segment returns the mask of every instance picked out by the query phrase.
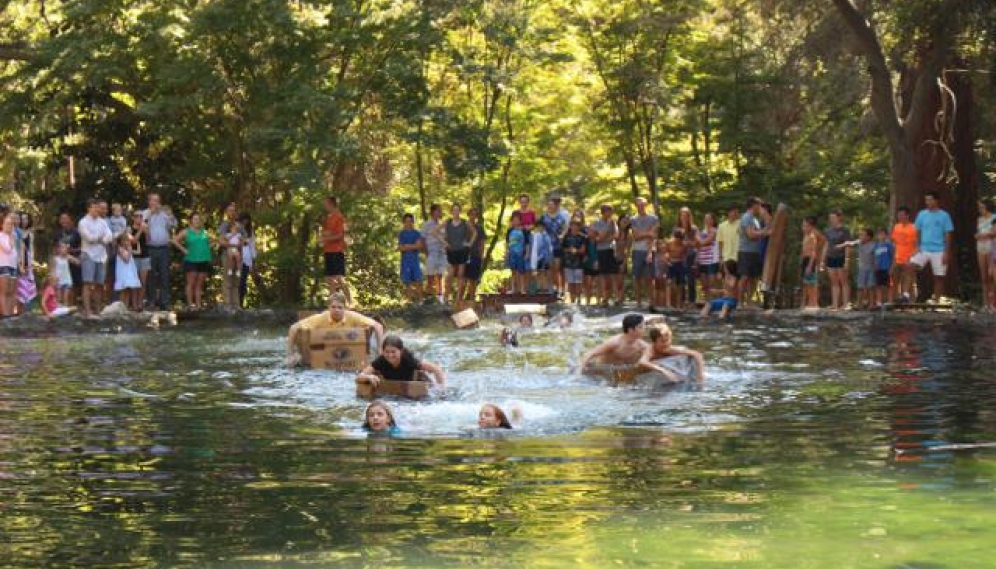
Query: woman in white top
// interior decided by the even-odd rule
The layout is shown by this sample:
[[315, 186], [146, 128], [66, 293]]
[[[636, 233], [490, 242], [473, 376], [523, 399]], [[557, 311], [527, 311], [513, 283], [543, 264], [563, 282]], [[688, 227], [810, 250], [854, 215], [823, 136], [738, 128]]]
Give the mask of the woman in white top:
[[993, 245], [994, 222], [996, 218], [994, 211], [996, 207], [992, 200], [979, 200], [978, 205], [979, 214], [976, 234], [977, 254], [977, 260], [982, 282], [983, 302], [984, 307], [991, 310], [996, 308], [996, 299], [994, 294], [993, 279], [987, 278], [992, 271], [991, 260], [991, 252]]

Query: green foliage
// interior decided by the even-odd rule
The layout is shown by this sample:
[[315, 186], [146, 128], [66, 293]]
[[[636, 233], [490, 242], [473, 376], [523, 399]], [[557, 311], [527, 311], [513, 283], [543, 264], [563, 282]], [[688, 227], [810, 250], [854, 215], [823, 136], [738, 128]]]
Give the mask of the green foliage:
[[[798, 213], [823, 214], [833, 206], [870, 223], [884, 222], [890, 182], [887, 148], [867, 110], [867, 78], [832, 7], [779, 0], [538, 1], [534, 0], [305, 0], [30, 1], [0, 4], [0, 185], [2, 198], [41, 215], [44, 226], [62, 206], [78, 210], [91, 194], [138, 205], [155, 190], [183, 217], [197, 209], [216, 222], [225, 203], [235, 201], [253, 214], [261, 240], [261, 268], [268, 286], [261, 301], [322, 301], [320, 254], [316, 238], [323, 195], [339, 195], [351, 224], [351, 282], [363, 303], [390, 304], [401, 299], [394, 239], [402, 211], [420, 214], [431, 203], [461, 202], [483, 208], [493, 267], [499, 268], [505, 224], [515, 196], [527, 192], [537, 203], [552, 190], [565, 195], [567, 207], [589, 210], [601, 201], [624, 205], [639, 193], [654, 198], [666, 220], [683, 204], [697, 212], [718, 210], [754, 194], [791, 204]], [[864, 3], [898, 69], [916, 64], [922, 38], [947, 30], [956, 67], [973, 78], [981, 186], [996, 186], [996, 151], [992, 145], [996, 26], [992, 2], [874, 1]], [[495, 289], [501, 273], [487, 273], [481, 290]]]

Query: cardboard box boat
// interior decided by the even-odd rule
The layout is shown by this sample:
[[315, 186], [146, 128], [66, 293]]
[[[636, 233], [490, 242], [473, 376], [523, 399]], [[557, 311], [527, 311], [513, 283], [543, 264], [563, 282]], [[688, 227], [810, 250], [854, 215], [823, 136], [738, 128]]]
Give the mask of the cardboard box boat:
[[362, 328], [318, 328], [318, 329], [302, 331], [299, 348], [302, 355], [302, 363], [308, 367], [341, 371], [360, 371], [366, 366], [369, 360], [369, 331]]
[[417, 373], [415, 378], [410, 381], [392, 380], [381, 379], [375, 388], [366, 377], [356, 377], [356, 396], [361, 399], [370, 400], [385, 396], [391, 396], [415, 400], [423, 400], [429, 396], [430, 383], [423, 373]]

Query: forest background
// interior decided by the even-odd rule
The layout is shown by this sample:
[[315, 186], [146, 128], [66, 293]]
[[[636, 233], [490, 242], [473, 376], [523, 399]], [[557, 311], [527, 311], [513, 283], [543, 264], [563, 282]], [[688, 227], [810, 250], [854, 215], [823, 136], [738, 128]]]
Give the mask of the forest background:
[[[225, 204], [233, 201], [254, 217], [266, 287], [253, 293], [258, 303], [316, 302], [321, 295], [317, 233], [323, 196], [338, 195], [351, 226], [350, 280], [365, 305], [398, 302], [396, 234], [403, 211], [424, 218], [430, 203], [474, 205], [484, 210], [491, 267], [501, 268], [505, 225], [516, 196], [529, 193], [538, 209], [551, 191], [563, 194], [566, 206], [591, 211], [603, 201], [628, 209], [637, 194], [650, 198], [669, 228], [680, 206], [691, 206], [698, 224], [704, 211], [718, 212], [753, 195], [792, 207], [794, 228], [802, 214], [824, 217], [833, 208], [842, 208], [852, 228], [886, 225], [899, 204], [920, 209], [924, 191], [936, 190], [955, 219], [959, 266], [950, 279], [963, 298], [978, 294], [973, 240], [977, 203], [996, 189], [996, 1], [973, 0], [0, 0], [0, 200], [35, 214], [43, 236], [61, 209], [80, 215], [89, 196], [142, 207], [149, 192], [158, 191], [184, 222], [196, 210], [215, 228]], [[489, 271], [483, 289], [493, 289], [503, 273]]]

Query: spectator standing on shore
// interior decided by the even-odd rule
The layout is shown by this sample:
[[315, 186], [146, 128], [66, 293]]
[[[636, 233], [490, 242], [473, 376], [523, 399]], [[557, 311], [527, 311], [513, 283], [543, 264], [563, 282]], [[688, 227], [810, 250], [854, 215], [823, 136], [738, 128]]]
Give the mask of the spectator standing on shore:
[[911, 259], [917, 249], [919, 240], [916, 227], [911, 221], [910, 209], [904, 206], [897, 209], [897, 221], [892, 230], [891, 235], [895, 248], [895, 261], [893, 265], [893, 274], [897, 284], [899, 302], [909, 302], [915, 299], [916, 267], [911, 263]]
[[852, 240], [852, 236], [849, 230], [843, 226], [843, 216], [840, 210], [833, 210], [829, 215], [829, 226], [825, 233], [827, 242], [823, 264], [828, 272], [831, 290], [831, 310], [841, 310], [849, 308], [850, 304], [849, 258], [848, 248], [843, 245]]
[[444, 223], [444, 233], [448, 271], [446, 279], [446, 289], [448, 297], [456, 307], [463, 301], [466, 286], [465, 277], [465, 270], [469, 257], [469, 251], [474, 239], [473, 229], [461, 216], [461, 205], [453, 204], [451, 208], [451, 218]]
[[634, 299], [638, 309], [642, 308], [644, 295], [646, 295], [648, 304], [652, 304], [652, 296], [654, 270], [653, 265], [653, 247], [659, 228], [659, 221], [658, 216], [646, 213], [648, 201], [641, 197], [633, 202], [638, 213], [630, 219], [632, 246], [631, 260], [634, 289]]
[[732, 275], [735, 279], [739, 276], [737, 270], [737, 261], [739, 249], [739, 224], [740, 212], [738, 207], [730, 207], [727, 211], [727, 215], [725, 220], [719, 224], [717, 231], [717, 238], [719, 245], [721, 257], [720, 261], [722, 265], [724, 275], [728, 277]]
[[33, 225], [33, 218], [28, 212], [19, 212], [17, 215], [20, 228], [20, 272], [17, 282], [17, 301], [20, 313], [24, 313], [27, 307], [37, 296], [37, 286], [34, 273], [34, 251], [35, 243]]
[[245, 241], [242, 248], [242, 270], [240, 276], [238, 293], [239, 295], [239, 306], [244, 307], [248, 290], [248, 278], [252, 278], [258, 294], [262, 291], [262, 278], [258, 271], [256, 260], [258, 256], [257, 244], [254, 231], [253, 224], [250, 214], [246, 213], [240, 213], [238, 220], [245, 234]]
[[697, 299], [697, 285], [696, 281], [697, 263], [697, 243], [698, 229], [694, 224], [692, 211], [686, 206], [679, 209], [677, 228], [681, 230], [685, 248], [684, 267], [685, 292], [683, 297], [687, 303], [695, 305]]
[[482, 275], [486, 236], [479, 212], [476, 208], [470, 208], [467, 213], [468, 217], [467, 223], [473, 228], [474, 238], [469, 251], [468, 261], [465, 271], [466, 289], [465, 300], [473, 304], [476, 300], [476, 291]]
[[344, 295], [347, 305], [353, 305], [348, 286], [345, 281], [346, 271], [346, 258], [345, 254], [346, 242], [346, 220], [340, 209], [337, 198], [333, 196], [327, 196], [323, 203], [326, 214], [320, 235], [323, 248], [324, 266], [324, 273], [329, 294], [340, 292]]
[[818, 277], [819, 269], [824, 252], [825, 240], [817, 227], [817, 219], [812, 216], [806, 216], [802, 223], [802, 240], [800, 254], [800, 267], [803, 295], [802, 304], [803, 309], [819, 309], [818, 288]]
[[137, 302], [140, 311], [145, 305], [145, 297], [148, 284], [148, 279], [151, 265], [148, 248], [148, 239], [147, 228], [141, 211], [137, 211], [132, 214], [132, 222], [129, 230], [130, 234], [131, 250], [141, 285], [141, 289], [137, 290]]
[[103, 289], [106, 277], [106, 267], [108, 259], [108, 252], [107, 245], [113, 242], [111, 231], [104, 219], [100, 217], [100, 206], [97, 200], [91, 199], [87, 205], [87, 214], [79, 221], [78, 230], [82, 240], [82, 255], [81, 259], [83, 283], [83, 317], [94, 317], [98, 315], [102, 308]]
[[123, 206], [119, 203], [112, 203], [110, 207], [110, 215], [106, 215], [107, 202], [101, 199], [101, 208], [102, 214], [112, 234], [113, 242], [108, 247], [107, 277], [104, 289], [104, 302], [117, 301], [118, 297], [116, 274], [117, 266], [116, 259], [119, 239], [128, 229], [128, 220], [123, 214]]
[[613, 207], [608, 204], [603, 204], [600, 208], [601, 217], [591, 225], [592, 234], [590, 238], [596, 243], [598, 270], [602, 305], [607, 307], [614, 294], [614, 287], [618, 270], [615, 258], [615, 242], [618, 230], [613, 217]]
[[[221, 249], [222, 259], [223, 304], [230, 309], [236, 309], [240, 307], [239, 292], [239, 285], [241, 281], [242, 265], [242, 250], [247, 238], [247, 233], [239, 220], [238, 209], [237, 205], [233, 202], [225, 208], [225, 218], [218, 228], [218, 234], [214, 241]], [[332, 277], [333, 283], [342, 288], [347, 299], [349, 299], [348, 286], [345, 281], [345, 221], [343, 217], [336, 227], [340, 227], [343, 237], [338, 243], [341, 252], [335, 258], [342, 264], [335, 264], [336, 269], [341, 269], [341, 274]]]
[[564, 279], [569, 295], [568, 300], [576, 305], [580, 304], [582, 292], [582, 285], [584, 278], [583, 268], [587, 247], [587, 239], [582, 232], [582, 222], [576, 219], [570, 222], [568, 234], [564, 238], [562, 242]]
[[14, 316], [16, 297], [16, 285], [18, 270], [18, 254], [16, 245], [15, 220], [19, 220], [17, 215], [3, 208], [0, 212], [0, 317]]
[[414, 228], [414, 215], [407, 213], [402, 218], [403, 226], [398, 235], [398, 250], [401, 254], [400, 263], [400, 275], [407, 299], [413, 303], [421, 302], [423, 277], [420, 265], [420, 251], [424, 249], [424, 243], [421, 233]]
[[763, 270], [763, 262], [761, 256], [761, 240], [771, 234], [771, 227], [764, 227], [761, 220], [762, 202], [758, 197], [752, 197], [747, 200], [745, 209], [739, 223], [737, 271], [740, 276], [739, 285], [739, 292], [744, 306], [748, 305], [754, 297], [756, 287]]
[[72, 286], [62, 300], [63, 304], [71, 307], [75, 306], [82, 284], [81, 264], [78, 262], [81, 254], [81, 239], [70, 212], [64, 211], [58, 217], [58, 226], [53, 232], [51, 238], [53, 256], [59, 249], [58, 244], [65, 242], [69, 248], [66, 252], [68, 257], [78, 261], [69, 265], [69, 270], [72, 281]]
[[950, 215], [939, 207], [938, 195], [934, 192], [926, 192], [925, 197], [926, 209], [919, 212], [914, 223], [919, 236], [919, 253], [913, 256], [912, 262], [924, 268], [930, 264], [933, 276], [933, 300], [939, 303], [944, 292], [944, 279], [950, 258], [952, 233], [954, 229]]
[[147, 303], [151, 306], [155, 306], [162, 310], [169, 310], [171, 306], [170, 289], [170, 274], [172, 234], [177, 222], [170, 209], [162, 206], [160, 195], [156, 193], [150, 193], [148, 200], [148, 208], [143, 215], [144, 220], [147, 230], [147, 240], [150, 262], [150, 271], [148, 280]]
[[518, 199], [520, 208], [516, 210], [520, 216], [520, 226], [522, 230], [528, 234], [536, 220], [536, 213], [529, 207], [530, 203], [529, 195], [521, 194]]
[[992, 235], [996, 218], [996, 204], [991, 200], [979, 200], [978, 205], [978, 211], [979, 215], [977, 223], [976, 244], [977, 260], [982, 288], [983, 305], [988, 311], [996, 307], [996, 297], [993, 293], [992, 283], [990, 277], [990, 258], [992, 251]]
[[556, 294], [565, 291], [564, 274], [562, 270], [564, 253], [562, 247], [562, 242], [568, 231], [571, 216], [561, 206], [561, 197], [557, 194], [553, 194], [547, 201], [546, 210], [540, 218], [553, 245], [553, 258], [551, 265], [552, 285]]
[[437, 204], [430, 204], [430, 218], [423, 223], [420, 228], [425, 247], [426, 255], [425, 271], [426, 283], [425, 297], [434, 298], [441, 304], [445, 302], [443, 276], [447, 273], [448, 265], [446, 255], [444, 225], [441, 221], [442, 215], [441, 206]]
[[196, 213], [191, 215], [188, 227], [180, 231], [174, 238], [173, 243], [183, 254], [183, 266], [185, 277], [185, 295], [188, 309], [198, 310], [203, 307], [203, 288], [211, 269], [211, 248], [212, 238], [203, 226], [201, 216]]
[[711, 291], [722, 287], [722, 279], [720, 275], [720, 253], [717, 235], [716, 217], [711, 213], [705, 213], [703, 220], [703, 225], [699, 230], [696, 237], [698, 271], [702, 282], [704, 300], [708, 301]]
[[616, 265], [616, 271], [613, 277], [613, 288], [615, 291], [615, 300], [616, 306], [621, 306], [625, 298], [625, 278], [630, 259], [631, 251], [631, 224], [629, 216], [621, 211], [617, 218], [616, 224], [617, 228], [614, 253]]
[[876, 231], [875, 262], [876, 297], [875, 302], [876, 306], [881, 306], [886, 302], [893, 303], [893, 290], [890, 284], [890, 276], [895, 255], [895, 248], [893, 244], [889, 239], [886, 229], [880, 228]]

